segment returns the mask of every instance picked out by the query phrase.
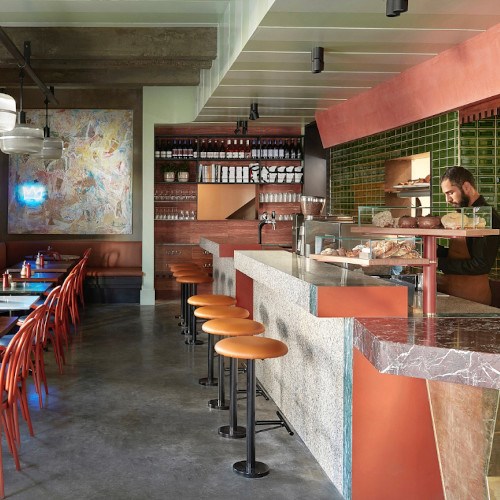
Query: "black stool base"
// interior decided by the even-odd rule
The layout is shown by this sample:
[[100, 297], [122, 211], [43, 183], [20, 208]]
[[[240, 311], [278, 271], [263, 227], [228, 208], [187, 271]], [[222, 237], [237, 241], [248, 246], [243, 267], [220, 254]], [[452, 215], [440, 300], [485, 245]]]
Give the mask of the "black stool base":
[[204, 378], [200, 378], [198, 383], [201, 385], [206, 386], [218, 386], [218, 380], [217, 378], [213, 378], [210, 381], [208, 377], [202, 377]]
[[231, 428], [229, 425], [225, 425], [220, 427], [219, 426], [218, 433], [221, 437], [233, 439], [245, 438], [246, 436], [246, 428], [241, 426], [237, 426], [237, 427], [233, 429], [233, 432], [231, 432]]
[[194, 341], [193, 341], [190, 339], [186, 339], [185, 342], [185, 344], [190, 345], [203, 345], [204, 343], [204, 341], [198, 339]]
[[229, 409], [229, 405], [225, 402], [221, 404], [219, 404], [219, 400], [218, 399], [208, 400], [208, 406], [212, 409], [223, 410], [227, 410]]
[[233, 464], [233, 471], [244, 476], [248, 478], [258, 478], [263, 477], [269, 474], [269, 467], [265, 463], [256, 461], [254, 465], [253, 471], [247, 473], [247, 462], [246, 460], [240, 461]]

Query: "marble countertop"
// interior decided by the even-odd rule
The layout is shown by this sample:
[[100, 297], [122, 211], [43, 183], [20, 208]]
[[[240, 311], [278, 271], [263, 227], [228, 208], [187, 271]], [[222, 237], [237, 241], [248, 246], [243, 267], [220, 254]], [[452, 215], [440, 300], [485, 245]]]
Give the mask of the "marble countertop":
[[396, 318], [382, 319], [378, 318], [358, 319], [354, 321], [354, 347], [358, 348], [371, 363], [382, 373], [400, 375], [488, 388], [500, 389], [500, 324], [498, 316], [494, 317], [483, 316], [443, 317], [438, 316], [433, 318]]

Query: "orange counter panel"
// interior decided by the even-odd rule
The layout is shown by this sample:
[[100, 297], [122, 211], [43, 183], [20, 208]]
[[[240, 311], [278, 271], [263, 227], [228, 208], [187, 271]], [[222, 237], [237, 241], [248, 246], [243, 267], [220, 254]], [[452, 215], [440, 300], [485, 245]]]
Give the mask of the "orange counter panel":
[[352, 500], [440, 500], [444, 499], [427, 390], [426, 380], [379, 373], [357, 349], [353, 349], [353, 395]]
[[317, 308], [317, 317], [355, 317], [359, 318], [374, 317], [408, 317], [408, 291], [406, 287], [384, 286], [378, 286], [376, 287], [318, 287]]

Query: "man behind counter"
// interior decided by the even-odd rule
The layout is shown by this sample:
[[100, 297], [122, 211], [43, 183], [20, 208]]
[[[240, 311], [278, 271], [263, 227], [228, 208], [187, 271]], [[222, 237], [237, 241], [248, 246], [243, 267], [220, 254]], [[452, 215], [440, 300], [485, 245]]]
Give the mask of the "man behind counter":
[[[500, 236], [489, 236], [485, 237], [450, 238], [449, 249], [438, 245], [438, 269], [443, 272], [445, 276], [438, 276], [438, 290], [447, 294], [490, 305], [491, 301], [491, 293], [488, 275], [496, 259], [500, 243]], [[473, 175], [466, 169], [462, 167], [449, 167], [441, 177], [441, 188], [446, 197], [446, 201], [455, 208], [487, 206], [486, 200], [478, 193]], [[500, 217], [493, 207], [492, 212], [492, 228], [500, 230]]]

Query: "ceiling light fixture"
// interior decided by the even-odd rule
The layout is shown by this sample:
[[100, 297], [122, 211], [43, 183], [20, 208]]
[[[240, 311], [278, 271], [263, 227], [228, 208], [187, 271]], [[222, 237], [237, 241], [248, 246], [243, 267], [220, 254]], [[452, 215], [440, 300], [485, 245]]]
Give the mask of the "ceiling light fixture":
[[399, 16], [403, 12], [408, 12], [408, 0], [387, 0], [386, 9], [386, 17], [395, 17]]
[[246, 120], [237, 120], [236, 123], [236, 129], [234, 130], [234, 134], [238, 135], [241, 131], [242, 135], [246, 135], [248, 130], [248, 121]]
[[251, 103], [250, 108], [249, 120], [255, 120], [260, 118], [259, 112], [258, 109], [258, 103]]
[[25, 154], [40, 153], [44, 140], [43, 129], [26, 124], [26, 115], [23, 109], [23, 91], [24, 69], [20, 69], [20, 103], [19, 120], [18, 124], [13, 130], [3, 133], [0, 138], [0, 150], [7, 154]]
[[[48, 98], [46, 97], [44, 102], [45, 104], [45, 118], [46, 118], [44, 130], [44, 138], [42, 148], [40, 152], [32, 155], [34, 157], [39, 158], [45, 160], [49, 160], [60, 159], [62, 155], [63, 149], [63, 143], [62, 139], [54, 137], [50, 137], [50, 129], [48, 125]], [[54, 94], [54, 87], [50, 87], [51, 93]]]
[[324, 70], [324, 47], [313, 47], [311, 54], [311, 72], [315, 74], [320, 73]]
[[16, 103], [14, 98], [9, 95], [4, 93], [0, 93], [0, 132], [12, 130], [15, 126], [16, 122]]

